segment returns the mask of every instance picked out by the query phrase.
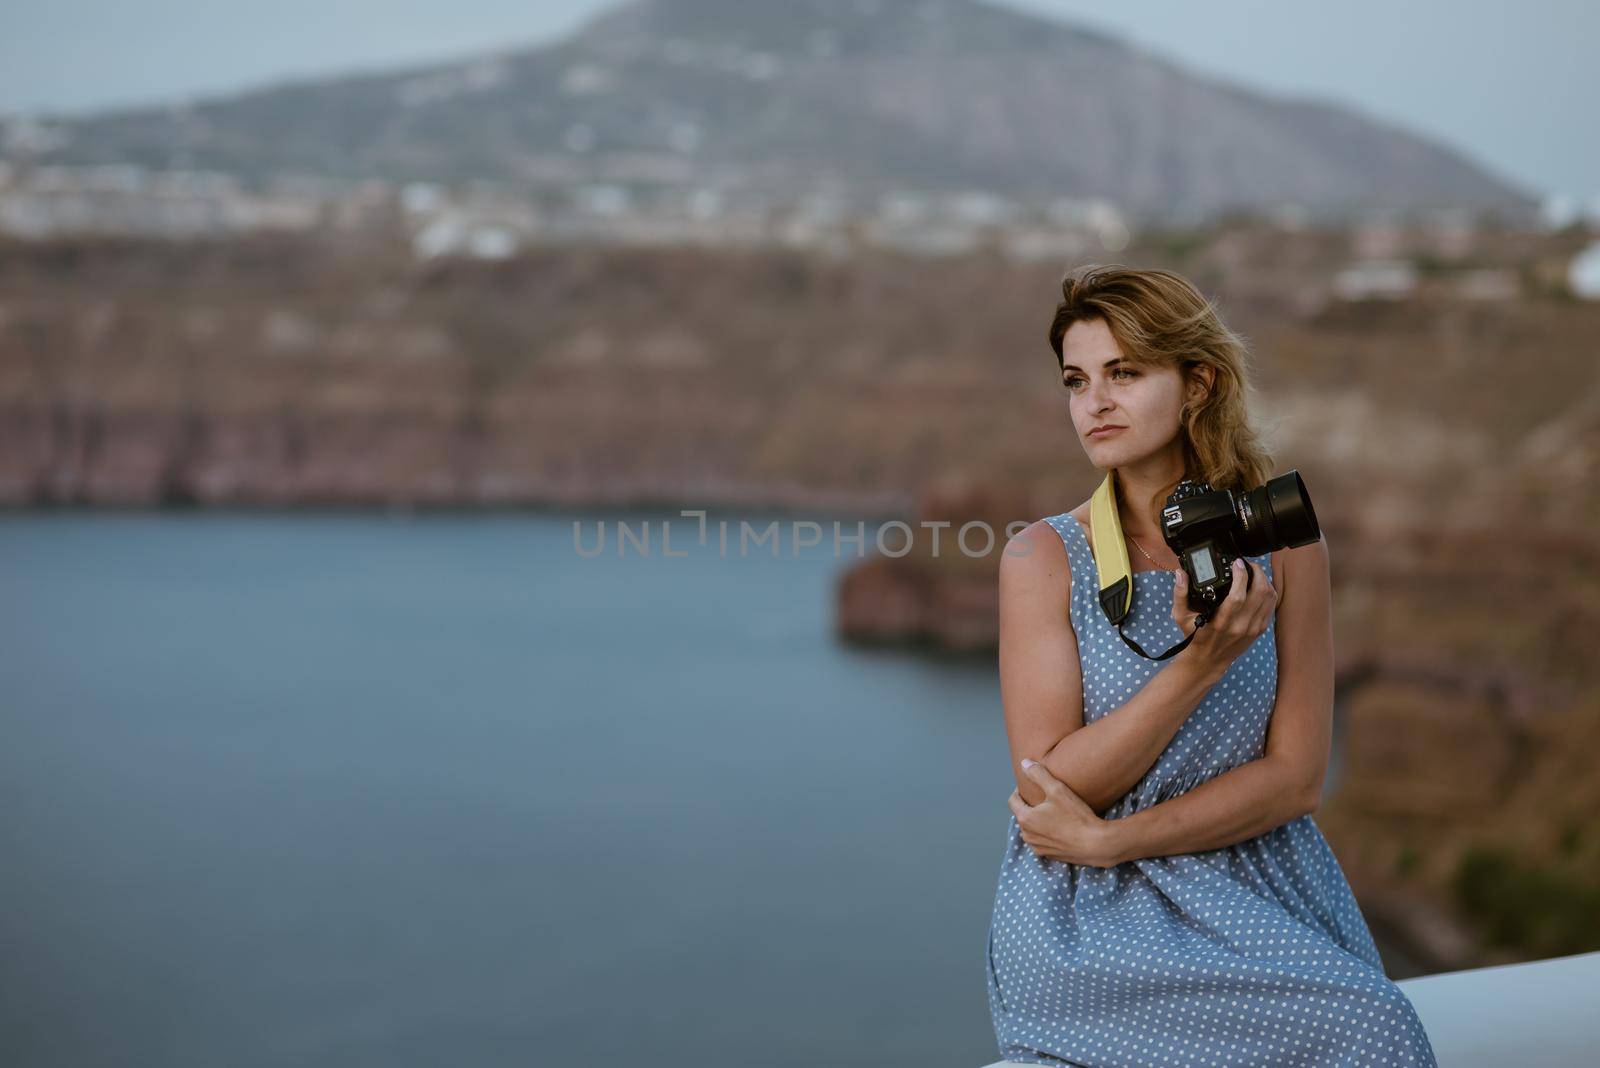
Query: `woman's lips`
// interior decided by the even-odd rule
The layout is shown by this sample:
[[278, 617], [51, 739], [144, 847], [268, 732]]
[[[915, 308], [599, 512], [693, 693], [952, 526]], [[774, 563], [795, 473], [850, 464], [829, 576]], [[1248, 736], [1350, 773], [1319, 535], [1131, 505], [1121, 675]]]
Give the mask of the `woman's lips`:
[[1091, 431], [1088, 436], [1095, 439], [1117, 432], [1126, 427], [1117, 426]]

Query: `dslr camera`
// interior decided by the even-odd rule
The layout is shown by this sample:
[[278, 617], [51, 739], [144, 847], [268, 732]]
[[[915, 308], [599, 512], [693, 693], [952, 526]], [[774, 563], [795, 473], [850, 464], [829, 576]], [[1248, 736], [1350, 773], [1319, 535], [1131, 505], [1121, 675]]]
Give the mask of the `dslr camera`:
[[[1304, 483], [1295, 469], [1248, 491], [1216, 490], [1207, 482], [1184, 479], [1168, 497], [1161, 514], [1162, 534], [1188, 575], [1188, 607], [1199, 614], [1201, 624], [1210, 618], [1231, 589], [1233, 560], [1311, 543], [1321, 538], [1320, 529]], [[1246, 568], [1247, 590], [1252, 573]]]

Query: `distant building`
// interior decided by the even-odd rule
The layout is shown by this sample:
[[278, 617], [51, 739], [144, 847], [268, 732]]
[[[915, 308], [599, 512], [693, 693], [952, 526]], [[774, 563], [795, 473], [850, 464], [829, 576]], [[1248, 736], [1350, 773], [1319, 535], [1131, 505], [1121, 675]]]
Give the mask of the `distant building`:
[[1505, 268], [1482, 268], [1462, 272], [1456, 284], [1456, 293], [1465, 299], [1478, 300], [1508, 300], [1520, 295], [1520, 284], [1516, 272]]
[[1540, 220], [1547, 229], [1561, 229], [1579, 222], [1600, 226], [1600, 194], [1591, 195], [1586, 202], [1577, 197], [1564, 194], [1555, 194], [1546, 198], [1541, 207]]
[[1349, 265], [1338, 272], [1334, 279], [1333, 288], [1339, 298], [1347, 301], [1379, 299], [1401, 299], [1411, 294], [1416, 289], [1417, 277], [1414, 265], [1407, 260], [1369, 260]]
[[1568, 283], [1573, 293], [1580, 298], [1592, 300], [1600, 299], [1600, 241], [1591, 244], [1571, 260], [1568, 272]]
[[169, 238], [233, 234], [265, 230], [307, 231], [329, 223], [329, 210], [346, 207], [359, 213], [384, 194], [380, 183], [366, 182], [353, 188], [300, 189], [291, 182], [275, 183], [261, 193], [246, 191], [236, 177], [218, 172], [189, 170], [155, 171], [130, 163], [80, 166], [9, 167], [0, 185], [0, 231], [25, 239], [46, 239], [64, 234], [130, 234]]
[[289, 196], [259, 196], [244, 191], [233, 176], [205, 171], [153, 172], [131, 164], [76, 167], [54, 166], [36, 168], [13, 178], [0, 193], [0, 230], [22, 238], [39, 239], [67, 233], [124, 233], [166, 237], [183, 237], [271, 229], [310, 230], [321, 222], [321, 205], [314, 199]]
[[1392, 261], [1403, 253], [1406, 237], [1405, 230], [1393, 213], [1375, 211], [1368, 214], [1351, 227], [1352, 253], [1361, 261]]
[[1429, 215], [1423, 225], [1423, 247], [1433, 255], [1447, 259], [1458, 259], [1470, 254], [1476, 239], [1476, 226], [1472, 213], [1464, 209], [1437, 210]]
[[1042, 229], [1024, 229], [1008, 231], [1001, 244], [1003, 253], [1010, 259], [1025, 262], [1054, 261], [1065, 263], [1088, 255], [1095, 244], [1094, 236], [1082, 230]]
[[520, 245], [518, 235], [508, 227], [447, 215], [432, 221], [416, 233], [412, 240], [414, 254], [421, 260], [441, 255], [463, 255], [483, 259], [503, 259], [515, 253]]

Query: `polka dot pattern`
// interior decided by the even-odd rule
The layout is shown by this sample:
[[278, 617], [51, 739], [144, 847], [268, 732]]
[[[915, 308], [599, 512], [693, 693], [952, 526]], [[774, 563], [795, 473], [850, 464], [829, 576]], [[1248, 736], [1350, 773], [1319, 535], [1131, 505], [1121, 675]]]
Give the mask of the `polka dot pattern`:
[[[1038, 857], [1024, 841], [1012, 815], [987, 938], [988, 1003], [1001, 1057], [1017, 1063], [1128, 1068], [1137, 1066], [1348, 1065], [1437, 1066], [1417, 1012], [1398, 985], [1390, 980], [1344, 874], [1309, 813], [1259, 836], [1221, 849], [1130, 861], [1109, 870]], [[1278, 682], [1275, 621], [1210, 689], [1145, 776], [1104, 815], [1115, 819], [1150, 807], [1262, 755]], [[1069, 512], [1046, 518], [1064, 540], [1073, 577], [1069, 609], [1082, 665], [1085, 723], [1111, 713], [1172, 662], [1145, 660], [1125, 644], [1100, 608], [1093, 558], [1084, 529]], [[1184, 635], [1171, 616], [1174, 575], [1158, 570], [1134, 572], [1135, 600], [1122, 629], [1152, 654], [1164, 651]], [[1270, 553], [1250, 558], [1271, 574]]]

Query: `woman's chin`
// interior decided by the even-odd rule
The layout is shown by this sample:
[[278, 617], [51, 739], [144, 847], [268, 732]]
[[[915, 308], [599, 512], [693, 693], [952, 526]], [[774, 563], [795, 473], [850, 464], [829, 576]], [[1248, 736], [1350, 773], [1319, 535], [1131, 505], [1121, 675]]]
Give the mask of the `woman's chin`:
[[1086, 446], [1086, 453], [1091, 463], [1100, 470], [1106, 471], [1140, 462], [1151, 453], [1126, 443], [1109, 441], [1102, 443], [1089, 442]]

